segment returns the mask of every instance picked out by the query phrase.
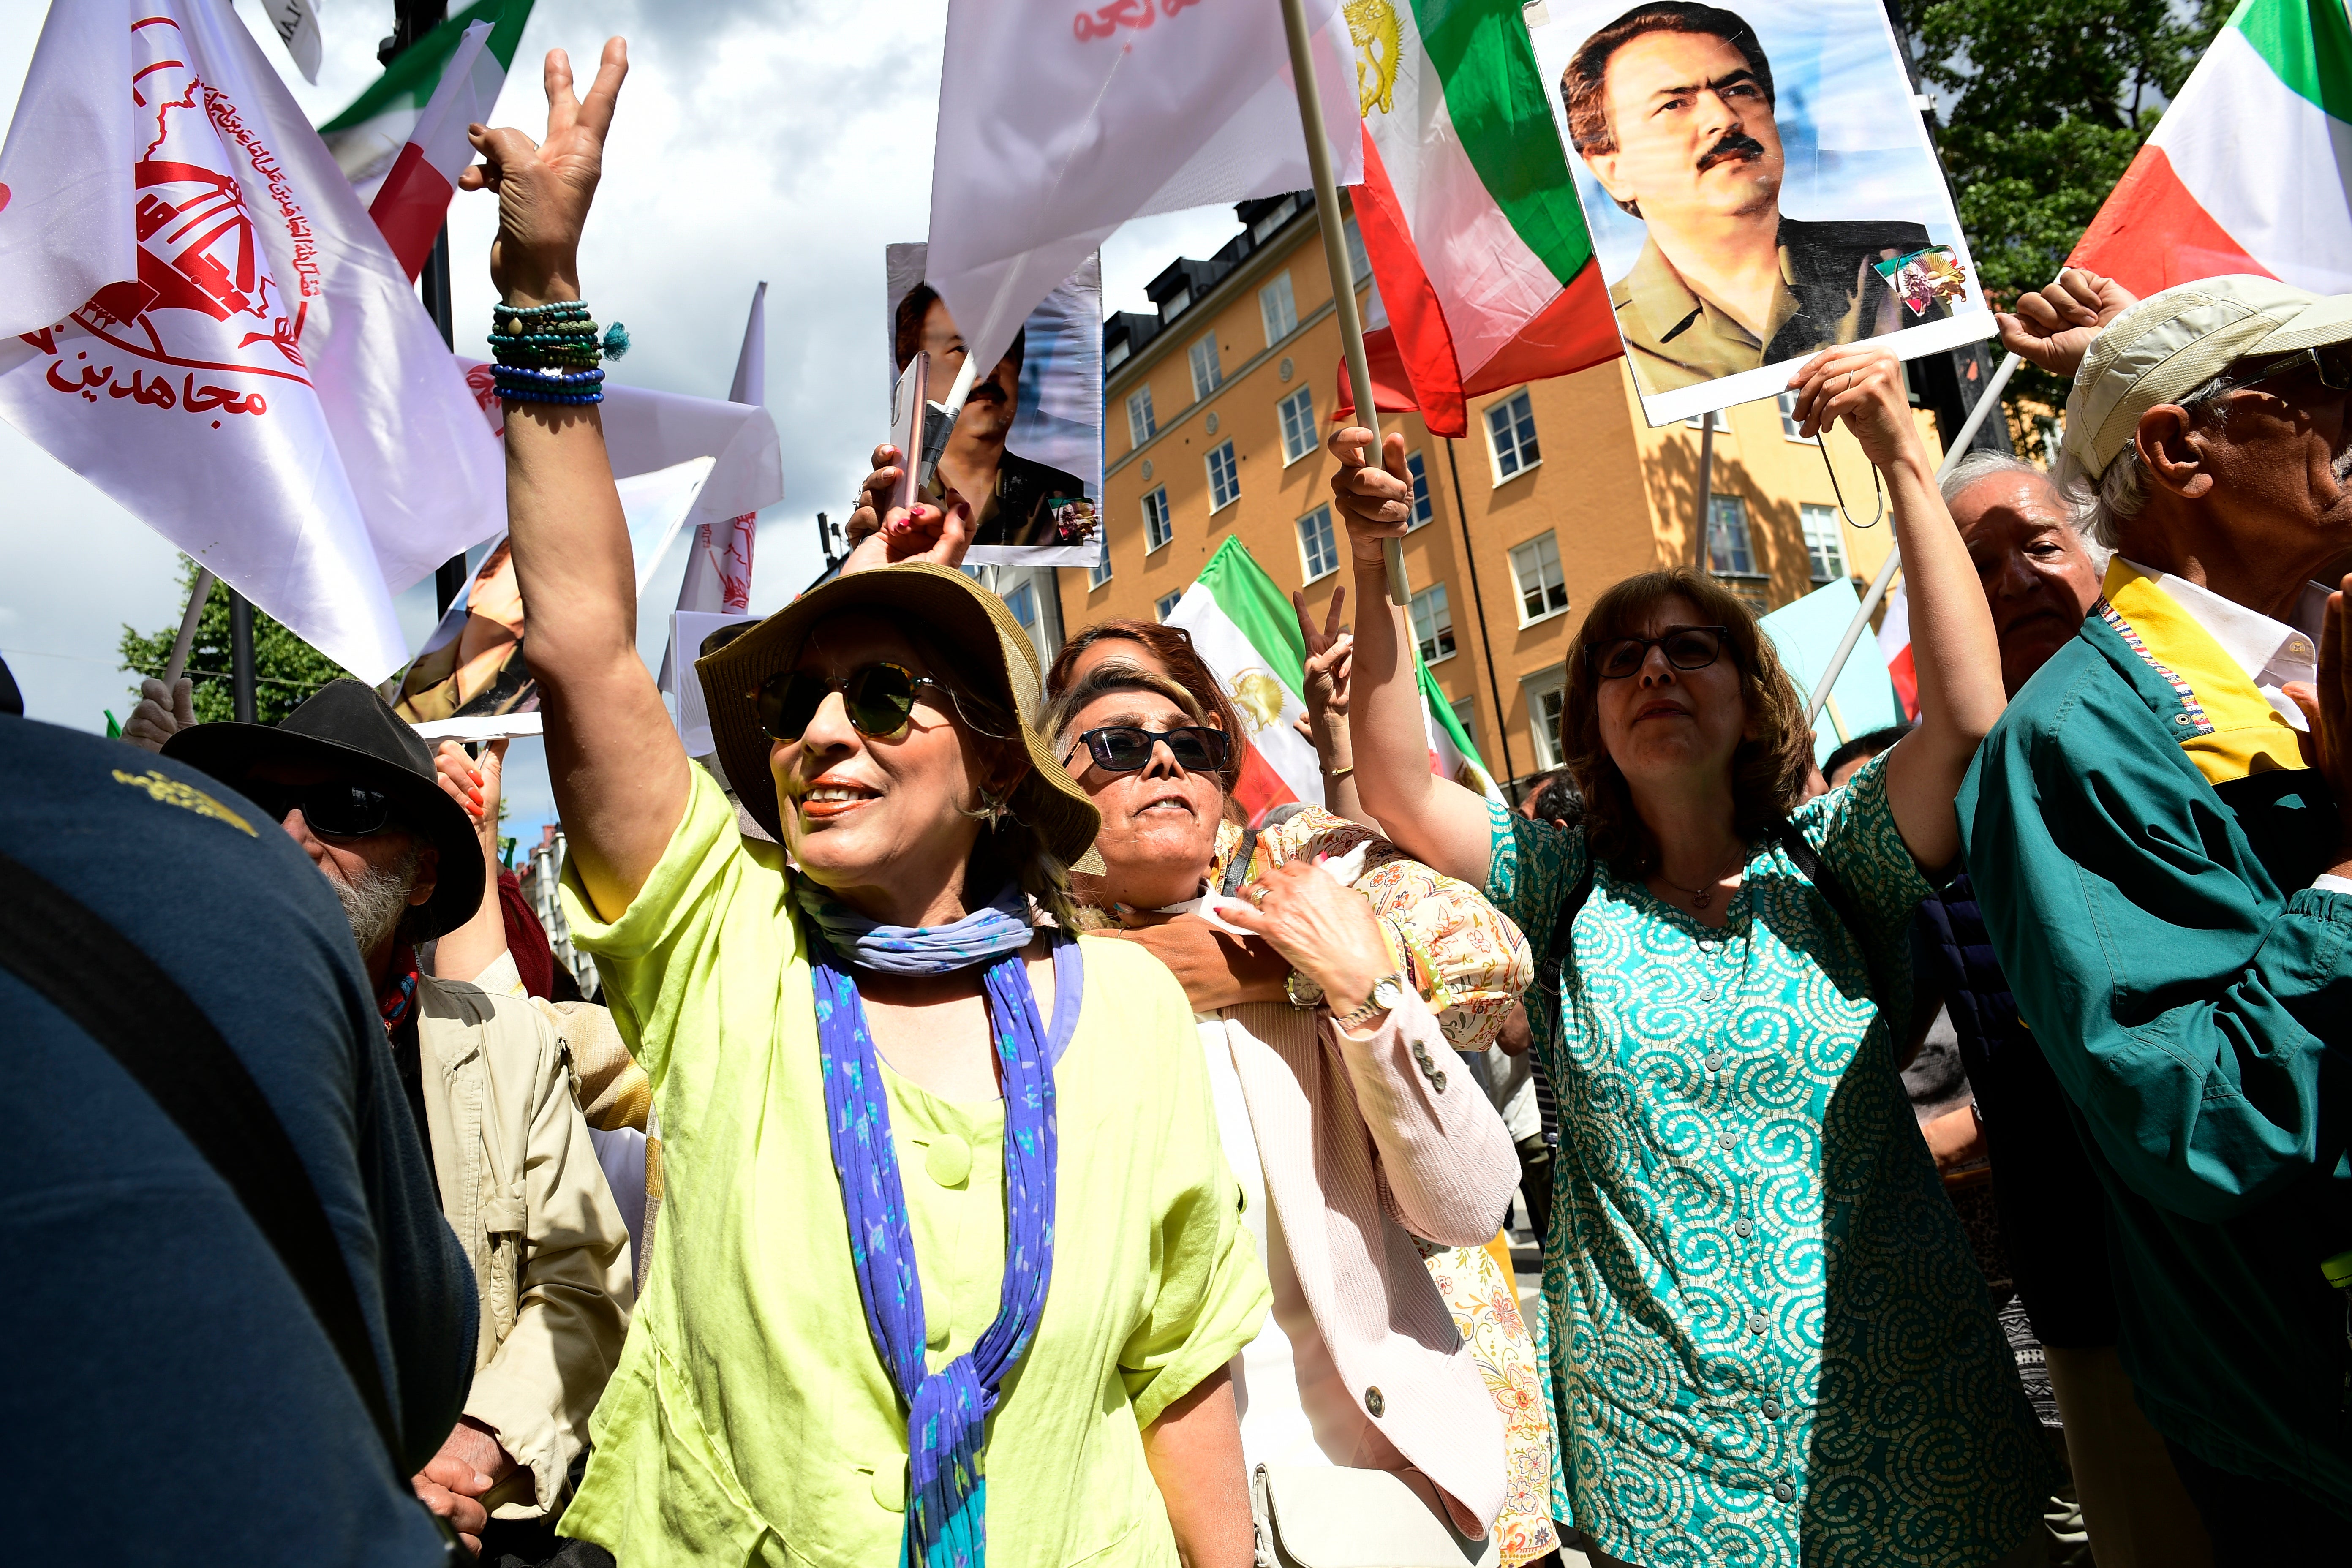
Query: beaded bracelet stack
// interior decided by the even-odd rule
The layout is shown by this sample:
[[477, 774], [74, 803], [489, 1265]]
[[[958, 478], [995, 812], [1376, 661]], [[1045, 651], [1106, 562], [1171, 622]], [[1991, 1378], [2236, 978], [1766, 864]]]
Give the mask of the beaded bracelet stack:
[[503, 400], [581, 405], [602, 403], [603, 360], [622, 358], [630, 344], [625, 328], [617, 322], [601, 337], [585, 302], [574, 300], [528, 306], [500, 305], [495, 309], [488, 341], [494, 356], [493, 377], [497, 392]]

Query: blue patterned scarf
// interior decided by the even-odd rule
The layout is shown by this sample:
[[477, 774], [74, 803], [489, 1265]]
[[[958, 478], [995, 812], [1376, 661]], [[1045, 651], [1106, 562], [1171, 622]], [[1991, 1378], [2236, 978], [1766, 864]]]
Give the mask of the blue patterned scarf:
[[[955, 924], [936, 928], [887, 927], [862, 919], [795, 878], [803, 907], [826, 940], [810, 944], [829, 1141], [846, 1213], [855, 1270], [871, 1336], [908, 1411], [909, 1473], [901, 1568], [985, 1568], [986, 1482], [980, 1465], [985, 1419], [997, 1404], [1003, 1381], [1030, 1348], [1047, 1293], [1053, 1264], [1057, 1141], [1054, 1083], [1044, 1027], [1021, 953], [1031, 935], [1025, 902], [1015, 889]], [[971, 1351], [934, 1373], [927, 1369], [925, 1307], [879, 1063], [854, 978], [837, 956], [845, 949], [857, 965], [902, 973], [947, 973], [987, 963], [983, 983], [1003, 1088], [1007, 1240], [998, 1315]]]

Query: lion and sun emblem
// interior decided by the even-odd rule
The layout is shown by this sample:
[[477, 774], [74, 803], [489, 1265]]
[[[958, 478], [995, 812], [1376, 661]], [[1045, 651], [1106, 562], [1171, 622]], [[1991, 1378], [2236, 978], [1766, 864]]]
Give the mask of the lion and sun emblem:
[[1395, 80], [1399, 67], [1402, 25], [1392, 0], [1349, 0], [1343, 10], [1357, 53], [1356, 63], [1360, 114], [1369, 115], [1376, 109], [1385, 115], [1392, 110]]

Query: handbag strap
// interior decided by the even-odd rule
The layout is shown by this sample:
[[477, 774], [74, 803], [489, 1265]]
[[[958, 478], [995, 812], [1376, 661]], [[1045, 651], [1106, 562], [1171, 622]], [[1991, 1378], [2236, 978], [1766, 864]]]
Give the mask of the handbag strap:
[[1237, 897], [1240, 889], [1247, 882], [1249, 867], [1259, 835], [1255, 828], [1244, 826], [1241, 831], [1241, 837], [1221, 879], [1219, 892], [1227, 898]]
[[4, 853], [0, 853], [0, 963], [96, 1040], [182, 1132], [234, 1194], [302, 1292], [367, 1408], [403, 1492], [407, 1489], [396, 1431], [367, 1326], [340, 1244], [300, 1156], [247, 1068], [203, 1011], [163, 969], [88, 906]]

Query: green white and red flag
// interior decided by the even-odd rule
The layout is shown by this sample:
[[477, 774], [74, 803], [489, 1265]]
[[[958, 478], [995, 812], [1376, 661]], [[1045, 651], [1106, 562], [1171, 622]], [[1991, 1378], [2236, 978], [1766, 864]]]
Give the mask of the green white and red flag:
[[371, 204], [369, 213], [412, 281], [419, 276], [445, 221], [458, 178], [474, 156], [468, 132], [471, 123], [488, 124], [506, 75], [506, 66], [486, 47], [492, 29], [487, 22], [470, 23], [444, 70], [438, 85]]
[[[1369, 15], [1358, 30], [1366, 182], [1350, 193], [1390, 327], [1366, 336], [1381, 409], [1419, 412], [1435, 435], [1466, 435], [1466, 399], [1530, 380], [1564, 374], [1617, 357], [1623, 352], [1518, 0], [1368, 0]], [[1353, 409], [1342, 371], [1342, 412]]]
[[[494, 61], [498, 83], [510, 68], [534, 0], [478, 0], [441, 24], [393, 60], [383, 75], [346, 109], [319, 128], [319, 133], [363, 202], [373, 202], [407, 146], [417, 139], [419, 125], [474, 22], [488, 23], [487, 55]], [[497, 85], [491, 85], [485, 104], [496, 101]]]
[[2323, 295], [2352, 291], [2352, 26], [2343, 0], [2244, 0], [2216, 37], [2070, 257], [2070, 263], [2108, 274], [2142, 296], [2173, 285], [2223, 274], [2259, 273]]
[[[1306, 649], [1290, 600], [1236, 538], [1228, 536], [1165, 620], [1186, 630], [1244, 721], [1243, 765], [1234, 795], [1253, 822], [1272, 807], [1293, 800], [1325, 805], [1319, 764], [1313, 747], [1294, 727], [1302, 714]], [[1497, 799], [1501, 796], [1430, 674], [1416, 659], [1433, 771]]]

